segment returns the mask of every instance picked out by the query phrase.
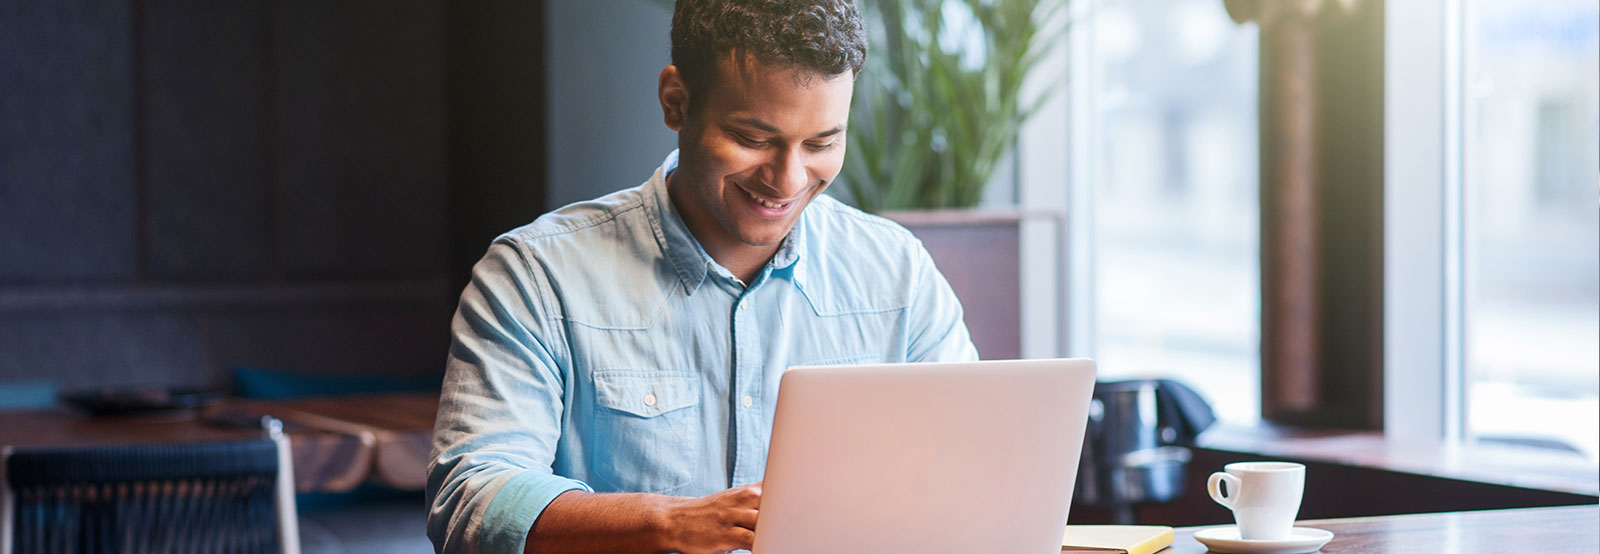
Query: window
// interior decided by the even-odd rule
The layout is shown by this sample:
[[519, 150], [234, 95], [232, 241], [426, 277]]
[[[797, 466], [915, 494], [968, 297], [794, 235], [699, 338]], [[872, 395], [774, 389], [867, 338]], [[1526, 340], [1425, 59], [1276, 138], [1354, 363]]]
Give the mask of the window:
[[1087, 138], [1086, 160], [1073, 160], [1090, 166], [1092, 222], [1089, 228], [1092, 256], [1092, 349], [1103, 378], [1161, 375], [1179, 378], [1207, 397], [1223, 420], [1249, 424], [1259, 417], [1259, 348], [1257, 42], [1255, 26], [1233, 24], [1218, 0], [1124, 0], [1092, 4], [1076, 31], [1090, 33], [1088, 67], [1074, 74], [1089, 81], [1086, 94], [1088, 125], [1078, 127]]
[[1421, 0], [1386, 4], [1385, 425], [1387, 434], [1414, 439], [1462, 438], [1549, 447], [1585, 453], [1589, 464], [1596, 462], [1600, 333], [1597, 208], [1597, 135], [1600, 128], [1596, 30], [1600, 17], [1597, 0]]
[[[1600, 223], [1600, 108], [1597, 0], [1420, 0], [1385, 3], [1384, 103], [1383, 346], [1385, 432], [1401, 440], [1463, 438], [1555, 447], [1595, 455], [1600, 426]], [[1096, 357], [1105, 378], [1171, 374], [1196, 385], [1226, 420], [1248, 423], [1259, 418], [1260, 322], [1256, 28], [1232, 24], [1218, 1], [1117, 0], [1082, 3], [1072, 42], [1071, 192], [1067, 213], [1068, 353]]]
[[1598, 460], [1600, 428], [1600, 219], [1596, 188], [1600, 181], [1600, 52], [1597, 43], [1600, 3], [1593, 0], [1465, 0], [1462, 20], [1463, 59], [1462, 256], [1465, 435], [1475, 439], [1571, 448]]

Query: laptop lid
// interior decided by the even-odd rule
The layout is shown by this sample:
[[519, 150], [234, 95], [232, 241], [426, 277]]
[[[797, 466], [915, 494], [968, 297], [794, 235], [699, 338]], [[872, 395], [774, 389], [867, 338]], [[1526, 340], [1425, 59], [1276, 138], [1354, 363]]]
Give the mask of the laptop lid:
[[839, 552], [996, 553], [1058, 553], [1071, 499], [1095, 376], [1095, 364], [1087, 359], [1058, 359], [806, 367], [791, 368], [781, 380], [754, 546], [755, 554]]

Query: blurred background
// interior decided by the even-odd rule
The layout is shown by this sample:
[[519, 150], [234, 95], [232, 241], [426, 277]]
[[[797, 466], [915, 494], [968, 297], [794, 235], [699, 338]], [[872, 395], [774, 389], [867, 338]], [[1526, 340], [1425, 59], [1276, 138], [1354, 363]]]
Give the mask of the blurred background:
[[[1260, 2], [1211, 0], [1077, 0], [1066, 6], [1067, 29], [1031, 80], [1050, 84], [977, 209], [1046, 213], [1052, 222], [1025, 240], [1014, 302], [1024, 305], [1022, 321], [969, 320], [969, 326], [1015, 326], [1023, 357], [1092, 355], [1106, 378], [1174, 377], [1194, 387], [1230, 428], [1292, 426], [1394, 433], [1410, 413], [1430, 439], [1513, 446], [1574, 461], [1591, 476], [1600, 465], [1600, 12], [1596, 0], [1440, 0], [1409, 6], [1372, 0], [1323, 2], [1309, 14], [1276, 14]], [[128, 387], [199, 389], [241, 397], [240, 372], [300, 391], [289, 394], [437, 389], [455, 300], [471, 266], [493, 237], [556, 207], [640, 184], [676, 144], [655, 103], [656, 76], [668, 60], [669, 9], [650, 0], [428, 2], [238, 2], [25, 0], [0, 3], [0, 410], [56, 410], [58, 394]], [[1292, 254], [1273, 219], [1286, 134], [1295, 105], [1309, 106], [1317, 225], [1318, 356], [1306, 387], [1285, 389], [1270, 347], [1292, 342], [1273, 324], [1275, 259]], [[303, 526], [309, 551], [423, 551], [419, 492], [383, 490], [369, 495], [406, 531], [357, 533], [347, 519]], [[1275, 83], [1312, 66], [1315, 100], [1299, 105]], [[359, 505], [320, 498], [302, 497], [309, 517]], [[1432, 259], [1420, 293], [1392, 285], [1415, 278], [1407, 263]], [[1397, 79], [1404, 52], [1438, 53]], [[1407, 163], [1437, 169], [1437, 180], [1410, 180]], [[1398, 245], [1419, 236], [1422, 257]], [[1438, 148], [1397, 137], [1437, 137]]]

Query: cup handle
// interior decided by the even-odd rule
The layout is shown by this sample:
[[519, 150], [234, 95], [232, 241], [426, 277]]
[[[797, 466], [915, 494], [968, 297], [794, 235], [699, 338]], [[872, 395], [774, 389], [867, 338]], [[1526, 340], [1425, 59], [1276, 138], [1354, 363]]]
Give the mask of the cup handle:
[[[1207, 489], [1210, 496], [1214, 501], [1230, 510], [1235, 509], [1235, 503], [1241, 491], [1241, 481], [1233, 475], [1223, 472], [1215, 472], [1208, 478]], [[1226, 481], [1229, 494], [1225, 496], [1218, 485]]]

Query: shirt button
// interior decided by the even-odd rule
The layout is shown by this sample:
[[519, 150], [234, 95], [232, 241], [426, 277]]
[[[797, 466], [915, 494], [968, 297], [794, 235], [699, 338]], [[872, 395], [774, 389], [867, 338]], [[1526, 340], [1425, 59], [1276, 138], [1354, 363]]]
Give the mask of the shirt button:
[[749, 304], [747, 303], [740, 303], [738, 307], [739, 311], [748, 311], [748, 308]]
[[746, 395], [742, 398], [741, 402], [744, 407], [749, 408], [753, 406], [753, 401], [752, 396]]
[[656, 396], [652, 393], [648, 393], [644, 395], [643, 401], [645, 405], [652, 407], [656, 405], [657, 401]]

